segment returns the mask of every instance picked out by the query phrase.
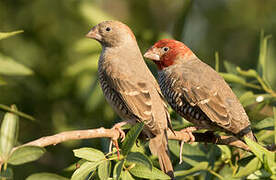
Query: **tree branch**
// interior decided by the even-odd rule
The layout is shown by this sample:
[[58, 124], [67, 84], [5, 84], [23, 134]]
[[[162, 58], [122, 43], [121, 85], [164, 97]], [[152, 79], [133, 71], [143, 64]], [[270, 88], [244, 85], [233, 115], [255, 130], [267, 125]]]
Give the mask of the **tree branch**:
[[[73, 140], [89, 139], [96, 138], [111, 138], [112, 140], [116, 140], [120, 137], [119, 131], [113, 128], [111, 129], [106, 129], [102, 127], [101, 128], [95, 129], [82, 130], [68, 131], [63, 132], [50, 136], [46, 136], [38, 139], [19, 146], [14, 148], [13, 147], [13, 151], [18, 148], [24, 146], [32, 145], [33, 146], [45, 147], [51, 145], [55, 145], [66, 141]], [[244, 143], [236, 138], [232, 136], [218, 136], [210, 132], [207, 132], [203, 133], [192, 133], [195, 137], [195, 142], [204, 142], [211, 143], [215, 144], [228, 145], [239, 148], [249, 151], [249, 147]], [[187, 132], [179, 131], [174, 131], [174, 133], [173, 134], [171, 130], [168, 130], [168, 139], [177, 140], [187, 142], [190, 140], [190, 136]]]
[[[212, 132], [208, 131], [204, 133], [192, 133], [195, 138], [195, 142], [202, 142], [215, 144], [222, 145], [227, 145], [243, 149], [243, 150], [250, 151], [249, 147], [242, 141], [238, 139], [233, 136], [222, 136], [216, 135]], [[170, 131], [168, 131], [168, 139], [181, 141], [188, 142], [190, 138], [188, 134], [188, 133], [181, 131], [174, 131], [175, 135]]]

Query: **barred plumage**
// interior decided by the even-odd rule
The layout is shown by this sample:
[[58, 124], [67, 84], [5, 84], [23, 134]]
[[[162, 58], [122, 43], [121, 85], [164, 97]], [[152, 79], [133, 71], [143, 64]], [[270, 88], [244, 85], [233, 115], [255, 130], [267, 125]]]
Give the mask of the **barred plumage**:
[[103, 93], [105, 97], [109, 103], [119, 115], [123, 115], [122, 116], [127, 118], [130, 119], [134, 118], [134, 117], [128, 110], [123, 101], [118, 94], [119, 93], [115, 91], [108, 82], [107, 78], [106, 77], [106, 69], [103, 68], [103, 62], [101, 61], [99, 61], [98, 68], [98, 77]]
[[195, 124], [200, 127], [202, 126], [206, 128], [206, 127], [210, 129], [214, 129], [214, 123], [201, 111], [199, 107], [190, 105], [187, 101], [184, 96], [181, 92], [177, 92], [178, 87], [175, 87], [176, 83], [176, 79], [168, 74], [166, 74], [166, 71], [158, 71], [159, 78], [158, 79], [159, 84], [162, 92], [170, 105], [176, 112], [187, 120]]

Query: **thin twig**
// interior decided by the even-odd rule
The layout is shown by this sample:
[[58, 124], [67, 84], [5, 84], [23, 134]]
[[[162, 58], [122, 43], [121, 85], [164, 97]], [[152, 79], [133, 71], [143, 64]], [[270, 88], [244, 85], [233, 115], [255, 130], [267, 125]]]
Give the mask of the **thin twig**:
[[[68, 131], [63, 132], [50, 136], [46, 136], [38, 139], [19, 146], [14, 148], [13, 147], [13, 151], [18, 148], [24, 146], [33, 145], [31, 146], [47, 147], [45, 146], [55, 145], [66, 141], [73, 140], [89, 139], [96, 138], [110, 138], [114, 140], [116, 140], [120, 137], [119, 131], [113, 128], [111, 129], [106, 129], [102, 127], [101, 128], [95, 129], [82, 130]], [[193, 133], [193, 134], [195, 138], [195, 142], [205, 142], [209, 143], [218, 144], [228, 145], [239, 148], [249, 151], [249, 147], [246, 144], [232, 136], [221, 136], [213, 135], [215, 134], [208, 132], [204, 132], [206, 133]], [[171, 130], [168, 130], [167, 135], [168, 133], [168, 139], [188, 142], [190, 139], [190, 135], [186, 132], [176, 131], [175, 130], [173, 134]]]
[[0, 104], [0, 110], [2, 110], [6, 111], [11, 112], [17, 115], [30, 120], [35, 121], [35, 120], [36, 119], [31, 116], [22, 112], [15, 110], [14, 110], [8, 106], [4, 105], [5, 104]]

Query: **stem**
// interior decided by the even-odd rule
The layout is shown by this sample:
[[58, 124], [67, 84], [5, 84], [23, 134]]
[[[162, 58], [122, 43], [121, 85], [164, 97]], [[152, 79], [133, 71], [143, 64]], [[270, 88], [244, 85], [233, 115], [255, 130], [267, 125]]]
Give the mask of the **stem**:
[[219, 54], [216, 50], [215, 55], [215, 69], [218, 73], [219, 71]]
[[276, 107], [273, 107], [274, 121], [274, 144], [276, 144]]
[[241, 84], [247, 87], [249, 87], [255, 89], [261, 90], [262, 88], [259, 86], [254, 84], [248, 83], [247, 82], [245, 83]]
[[217, 173], [211, 169], [208, 169], [209, 172], [220, 179], [220, 180], [224, 180], [224, 178]]
[[135, 167], [135, 163], [132, 164], [126, 168], [126, 167], [123, 168], [127, 171], [128, 171], [134, 167]]
[[261, 85], [264, 90], [268, 93], [272, 95], [270, 96], [276, 97], [276, 92], [275, 92], [267, 86], [260, 76], [258, 75], [256, 75], [256, 78]]
[[4, 163], [4, 171], [8, 170], [7, 169], [7, 163]]
[[35, 119], [31, 116], [19, 111], [14, 110], [8, 106], [4, 105], [5, 104], [0, 104], [0, 109], [4, 109], [3, 110], [11, 112], [17, 115], [30, 120], [34, 121]]

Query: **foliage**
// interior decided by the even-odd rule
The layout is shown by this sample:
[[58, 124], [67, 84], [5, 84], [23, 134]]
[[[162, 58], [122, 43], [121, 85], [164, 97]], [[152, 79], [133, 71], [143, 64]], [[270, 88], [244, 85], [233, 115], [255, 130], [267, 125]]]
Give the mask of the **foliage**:
[[[168, 178], [160, 169], [157, 158], [150, 156], [146, 142], [138, 140], [139, 146], [135, 143], [143, 124], [139, 124], [128, 131], [126, 139], [120, 146], [120, 158], [118, 158], [115, 150], [108, 154], [108, 140], [98, 139], [68, 142], [47, 149], [31, 146], [16, 147], [33, 139], [67, 130], [106, 127], [112, 127], [119, 119], [104, 99], [97, 81], [97, 60], [101, 50], [98, 43], [84, 38], [90, 27], [101, 21], [109, 19], [117, 19], [125, 22], [133, 29], [142, 53], [158, 39], [168, 37], [183, 41], [204, 61], [213, 65], [231, 86], [249, 115], [258, 143], [246, 140], [253, 153], [247, 152], [226, 146], [206, 145], [198, 143], [184, 144], [182, 157], [183, 163], [178, 165], [180, 145], [175, 141], [168, 141], [177, 179], [276, 179], [275, 154], [263, 147], [276, 144], [276, 95], [275, 46], [274, 39], [276, 35], [275, 21], [276, 15], [275, 11], [276, 3], [253, 0], [237, 1], [177, 1], [173, 2], [165, 0], [155, 1], [136, 0], [130, 1], [94, 1], [84, 0], [54, 1], [50, 2], [45, 0], [36, 1], [16, 0], [11, 2], [5, 0], [0, 2], [0, 107], [1, 113], [0, 155], [1, 179], [78, 179], [88, 177], [92, 179], [164, 179]], [[189, 125], [184, 119], [171, 112], [174, 129], [180, 129]], [[149, 63], [147, 63], [155, 75], [157, 70]]]

